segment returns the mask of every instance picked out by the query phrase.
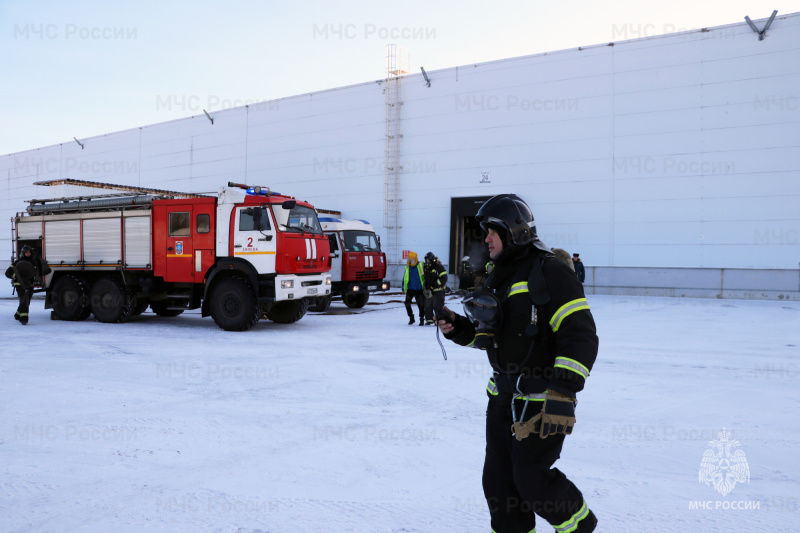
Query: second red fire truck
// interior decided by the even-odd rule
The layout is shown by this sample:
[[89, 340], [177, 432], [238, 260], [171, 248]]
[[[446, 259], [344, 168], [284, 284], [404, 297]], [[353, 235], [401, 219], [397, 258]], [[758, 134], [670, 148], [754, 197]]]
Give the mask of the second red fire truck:
[[308, 309], [312, 311], [326, 311], [330, 305], [332, 297], [339, 296], [348, 308], [362, 308], [368, 303], [370, 293], [388, 290], [391, 284], [384, 280], [387, 268], [386, 255], [381, 251], [380, 240], [371, 224], [365, 220], [347, 220], [332, 216], [322, 210], [323, 215], [319, 219], [323, 230], [330, 240], [332, 290], [330, 295], [320, 296]]

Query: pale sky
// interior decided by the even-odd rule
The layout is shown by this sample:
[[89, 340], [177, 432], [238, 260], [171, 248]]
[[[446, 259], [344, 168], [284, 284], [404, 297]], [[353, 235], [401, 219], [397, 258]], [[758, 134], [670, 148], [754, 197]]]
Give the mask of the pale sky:
[[386, 77], [384, 59], [386, 44], [400, 44], [410, 52], [412, 74], [474, 63], [720, 25], [768, 18], [775, 8], [780, 16], [800, 11], [800, 0], [773, 0], [769, 3], [739, 0], [616, 1], [612, 4], [586, 0], [542, 2], [408, 0], [404, 2], [332, 2], [296, 0], [292, 2], [149, 0], [109, 1], [1, 0], [0, 7], [0, 155], [26, 150], [200, 114], [235, 106], [365, 82]]

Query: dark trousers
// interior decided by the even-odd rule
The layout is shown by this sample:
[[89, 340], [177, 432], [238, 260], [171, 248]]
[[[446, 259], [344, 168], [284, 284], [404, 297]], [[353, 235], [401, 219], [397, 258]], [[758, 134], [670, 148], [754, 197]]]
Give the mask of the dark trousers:
[[445, 300], [444, 290], [440, 290], [438, 291], [431, 291], [432, 296], [429, 298], [425, 298], [425, 319], [429, 321], [434, 321], [433, 310], [434, 306], [440, 308], [444, 306]]
[[31, 299], [33, 293], [33, 289], [29, 288], [25, 289], [20, 287], [17, 287], [19, 302], [17, 314], [21, 316], [27, 316], [29, 312], [29, 307]]
[[416, 302], [418, 309], [418, 314], [420, 319], [423, 319], [424, 314], [423, 290], [415, 290], [409, 289], [406, 293], [406, 297], [404, 302], [409, 318], [414, 318], [414, 314], [411, 305], [412, 299], [416, 298]]
[[[559, 525], [569, 520], [580, 511], [584, 503], [581, 492], [566, 477], [562, 472], [552, 466], [560, 456], [565, 435], [552, 435], [543, 440], [535, 433], [518, 442], [510, 430], [512, 423], [510, 408], [511, 394], [501, 394], [490, 398], [487, 410], [486, 433], [486, 452], [483, 476], [483, 488], [490, 512], [492, 529], [498, 533], [527, 533], [534, 529], [537, 514], [553, 525]], [[527, 420], [541, 409], [541, 402], [530, 402], [526, 414]], [[523, 402], [517, 401], [517, 417], [521, 414]]]

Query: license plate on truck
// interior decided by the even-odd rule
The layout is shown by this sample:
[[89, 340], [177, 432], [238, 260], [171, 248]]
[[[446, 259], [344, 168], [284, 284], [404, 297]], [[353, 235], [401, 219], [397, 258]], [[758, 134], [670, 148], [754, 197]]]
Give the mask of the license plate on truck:
[[309, 288], [307, 294], [317, 294], [318, 290], [317, 288]]
[[373, 290], [377, 290], [377, 285], [373, 286], [368, 286], [368, 290], [372, 291]]

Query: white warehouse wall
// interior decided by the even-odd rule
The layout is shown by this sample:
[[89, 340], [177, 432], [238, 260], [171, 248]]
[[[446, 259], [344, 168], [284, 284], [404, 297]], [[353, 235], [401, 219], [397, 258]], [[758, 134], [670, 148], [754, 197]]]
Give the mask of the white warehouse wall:
[[[768, 290], [800, 296], [796, 273], [800, 256], [800, 14], [778, 16], [762, 42], [746, 23], [431, 71], [429, 88], [419, 73], [402, 77], [400, 212], [398, 247], [448, 258], [451, 198], [515, 192], [531, 203], [541, 238], [548, 245], [578, 252], [593, 269], [589, 284], [595, 292], [635, 291], [647, 286], [650, 269], [670, 294], [737, 295], [725, 291], [724, 273], [751, 269], [780, 272], [787, 280]], [[368, 219], [385, 238], [384, 157], [386, 129], [385, 80], [381, 80], [213, 113], [214, 125], [202, 115], [81, 140], [84, 149], [74, 141], [0, 157], [0, 176], [4, 181], [0, 209], [6, 220], [27, 205], [24, 200], [51, 196], [53, 191], [32, 185], [34, 181], [68, 178], [196, 192], [212, 191], [231, 180], [259, 184], [309, 201], [320, 208], [341, 210], [344, 217]], [[10, 250], [10, 232], [0, 233], [0, 249]], [[401, 267], [394, 267], [388, 276], [397, 282]], [[678, 287], [707, 292], [674, 291]]]

